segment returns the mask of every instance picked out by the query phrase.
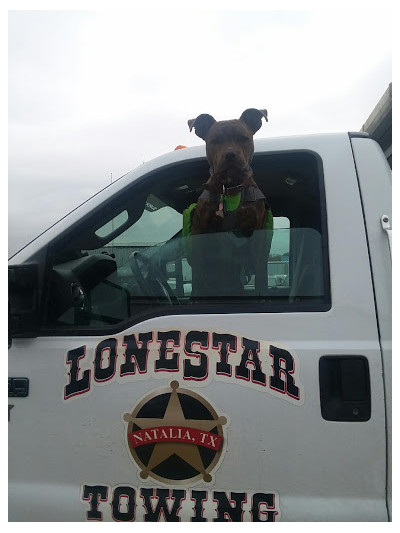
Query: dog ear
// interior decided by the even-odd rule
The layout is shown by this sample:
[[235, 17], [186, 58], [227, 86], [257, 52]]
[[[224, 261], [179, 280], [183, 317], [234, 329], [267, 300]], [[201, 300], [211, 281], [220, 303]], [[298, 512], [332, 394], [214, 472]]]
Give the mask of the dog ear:
[[208, 132], [211, 127], [216, 121], [211, 115], [207, 114], [200, 114], [196, 119], [192, 119], [188, 121], [190, 131], [192, 131], [193, 127], [195, 128], [195, 132], [197, 136], [198, 136], [204, 140]]
[[267, 110], [259, 110], [251, 108], [244, 111], [239, 119], [242, 121], [249, 127], [253, 134], [258, 131], [261, 127], [262, 123], [262, 118], [263, 116], [267, 122], [268, 120], [268, 115]]

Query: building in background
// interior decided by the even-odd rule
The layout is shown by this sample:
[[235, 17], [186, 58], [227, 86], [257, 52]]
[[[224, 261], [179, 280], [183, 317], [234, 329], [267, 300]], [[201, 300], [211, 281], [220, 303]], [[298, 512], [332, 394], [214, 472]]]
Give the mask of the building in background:
[[391, 82], [387, 89], [362, 127], [361, 131], [366, 132], [379, 143], [383, 150], [391, 168], [392, 168], [392, 84]]

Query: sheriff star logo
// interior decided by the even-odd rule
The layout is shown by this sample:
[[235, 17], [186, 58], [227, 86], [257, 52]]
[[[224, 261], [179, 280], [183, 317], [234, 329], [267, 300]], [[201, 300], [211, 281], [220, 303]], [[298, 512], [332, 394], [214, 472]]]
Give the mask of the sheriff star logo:
[[172, 381], [168, 389], [158, 390], [148, 395], [138, 403], [131, 413], [124, 413], [123, 420], [126, 424], [127, 445], [133, 459], [140, 469], [140, 476], [143, 480], [150, 477], [163, 483], [177, 483], [186, 484], [202, 480], [209, 483], [214, 479], [211, 473], [216, 467], [220, 460], [225, 447], [223, 426], [227, 424], [227, 417], [219, 416], [210, 404], [198, 394], [179, 387], [178, 381]]

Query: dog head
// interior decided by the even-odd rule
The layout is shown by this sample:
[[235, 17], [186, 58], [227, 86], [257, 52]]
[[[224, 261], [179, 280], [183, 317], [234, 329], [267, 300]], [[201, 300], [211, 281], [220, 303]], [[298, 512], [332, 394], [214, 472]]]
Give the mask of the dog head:
[[261, 128], [263, 116], [268, 122], [267, 111], [250, 108], [244, 111], [239, 119], [220, 121], [216, 121], [210, 114], [201, 114], [197, 118], [187, 121], [191, 132], [194, 126], [196, 134], [206, 142], [206, 152], [214, 177], [221, 183], [229, 187], [233, 187], [241, 184], [247, 176], [254, 151], [253, 135]]

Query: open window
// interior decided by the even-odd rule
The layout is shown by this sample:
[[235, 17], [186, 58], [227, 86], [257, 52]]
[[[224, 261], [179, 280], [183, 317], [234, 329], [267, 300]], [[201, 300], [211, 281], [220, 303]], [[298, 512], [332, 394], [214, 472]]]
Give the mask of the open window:
[[[200, 195], [208, 174], [208, 163], [204, 160], [184, 162], [157, 171], [127, 188], [62, 237], [49, 251], [49, 285], [47, 289], [47, 310], [44, 329], [86, 331], [98, 329], [118, 329], [127, 321], [136, 322], [158, 314], [259, 312], [324, 311], [330, 308], [330, 298], [325, 203], [321, 161], [314, 152], [298, 151], [255, 155], [252, 165], [256, 181], [268, 200], [274, 219], [273, 229], [256, 230], [250, 238], [231, 232], [186, 236], [182, 232], [183, 213]], [[207, 271], [206, 284], [197, 281]]]

